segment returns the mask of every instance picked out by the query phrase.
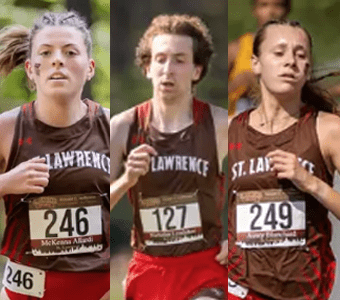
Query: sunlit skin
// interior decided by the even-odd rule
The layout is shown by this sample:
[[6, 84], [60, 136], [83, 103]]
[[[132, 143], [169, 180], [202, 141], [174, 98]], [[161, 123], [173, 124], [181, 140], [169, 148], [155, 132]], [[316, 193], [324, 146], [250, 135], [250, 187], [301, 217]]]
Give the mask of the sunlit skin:
[[[37, 92], [37, 100], [36, 104], [39, 110], [43, 104], [45, 110], [48, 107], [54, 107], [52, 111], [61, 106], [69, 106], [65, 110], [70, 112], [75, 111], [84, 114], [86, 110], [85, 104], [80, 101], [84, 84], [93, 77], [95, 65], [94, 61], [88, 56], [82, 33], [74, 27], [62, 26], [49, 27], [47, 26], [36, 34], [33, 40], [31, 57], [26, 61], [25, 66], [26, 72], [29, 78], [35, 83]], [[49, 119], [46, 115], [48, 112], [42, 112], [39, 116]], [[70, 105], [74, 107], [70, 110]]]
[[285, 1], [283, 0], [257, 0], [254, 2], [256, 2], [253, 9], [253, 14], [257, 21], [257, 22], [258, 27], [260, 27], [268, 21], [272, 19], [280, 19], [284, 18], [287, 14], [287, 9], [285, 6]]
[[270, 26], [266, 29], [265, 38], [260, 47], [260, 53], [259, 57], [253, 56], [252, 60], [253, 64], [253, 73], [258, 76], [260, 80], [261, 92], [263, 97], [270, 98], [274, 97], [278, 100], [282, 98], [284, 101], [299, 102], [302, 87], [310, 76], [310, 48], [308, 38], [304, 31], [300, 28], [296, 28], [289, 26], [280, 25], [276, 26]]
[[171, 34], [162, 34], [154, 37], [151, 48], [152, 55], [150, 65], [148, 66], [147, 77], [152, 80], [153, 90], [153, 97], [162, 99], [170, 103], [179, 99], [192, 99], [192, 81], [199, 78], [202, 68], [201, 66], [195, 66], [193, 59], [193, 41], [191, 37]]

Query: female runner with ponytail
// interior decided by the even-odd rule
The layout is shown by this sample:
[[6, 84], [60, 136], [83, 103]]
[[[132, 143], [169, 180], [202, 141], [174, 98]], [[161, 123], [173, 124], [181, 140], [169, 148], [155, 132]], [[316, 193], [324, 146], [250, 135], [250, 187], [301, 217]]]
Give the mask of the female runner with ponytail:
[[254, 40], [252, 61], [253, 71], [259, 80], [260, 92], [259, 107], [243, 113], [233, 119], [229, 127], [228, 182], [228, 242], [228, 274], [229, 278], [228, 299], [289, 300], [322, 300], [329, 299], [335, 276], [335, 260], [330, 244], [332, 232], [328, 214], [329, 210], [340, 220], [340, 194], [333, 190], [332, 185], [335, 170], [340, 170], [340, 120], [335, 102], [315, 90], [312, 85], [312, 41], [308, 32], [295, 21], [274, 21], [268, 22], [258, 31]]
[[8, 257], [3, 283], [4, 287], [1, 293], [1, 299], [21, 300], [36, 299], [89, 299], [109, 299], [109, 202], [108, 198], [109, 186], [109, 113], [96, 103], [88, 99], [82, 100], [81, 96], [84, 84], [94, 76], [95, 63], [91, 57], [92, 40], [85, 21], [75, 12], [46, 13], [36, 21], [31, 31], [22, 26], [7, 27], [0, 32], [0, 74], [7, 75], [18, 65], [23, 64], [30, 83], [37, 91], [36, 100], [0, 115], [0, 196], [4, 198], [7, 218], [6, 227], [0, 253]]

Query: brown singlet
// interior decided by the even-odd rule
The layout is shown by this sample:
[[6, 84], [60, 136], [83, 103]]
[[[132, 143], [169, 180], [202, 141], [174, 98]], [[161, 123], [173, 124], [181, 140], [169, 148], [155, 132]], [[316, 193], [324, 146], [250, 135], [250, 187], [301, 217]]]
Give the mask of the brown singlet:
[[[79, 272], [80, 271], [109, 271], [109, 177], [110, 169], [109, 146], [109, 121], [100, 105], [90, 100], [84, 100], [88, 108], [88, 113], [80, 120], [67, 128], [57, 128], [46, 125], [35, 117], [34, 102], [23, 105], [17, 119], [14, 136], [6, 173], [21, 163], [38, 156], [45, 157], [50, 170], [50, 176], [49, 183], [43, 194], [35, 195], [8, 195], [4, 196], [7, 219], [6, 227], [2, 243], [1, 254], [6, 256], [11, 260], [26, 265], [46, 270]], [[36, 240], [35, 244], [44, 244], [36, 252], [41, 255], [33, 255], [32, 250], [30, 229], [35, 228], [34, 236], [42, 238]], [[41, 197], [30, 217], [30, 202]], [[94, 249], [96, 244], [100, 244], [99, 248], [91, 252], [84, 252], [83, 248]], [[76, 254], [68, 254], [64, 252], [77, 250], [81, 252]], [[58, 201], [63, 204], [64, 208], [54, 207]], [[91, 233], [92, 227], [102, 232]], [[98, 203], [94, 205], [88, 205], [94, 202], [93, 198]]]
[[223, 194], [223, 175], [219, 174], [216, 144], [215, 129], [209, 104], [193, 99], [193, 124], [175, 133], [161, 133], [149, 123], [152, 106], [150, 100], [137, 106], [135, 119], [130, 129], [127, 147], [127, 153], [142, 143], [147, 143], [156, 149], [158, 155], [151, 158], [150, 170], [147, 175], [141, 177], [138, 183], [131, 189], [129, 194], [133, 207], [133, 215], [132, 246], [138, 251], [155, 256], [179, 256], [211, 248], [219, 244], [222, 233], [221, 215], [225, 198]]
[[333, 177], [329, 172], [322, 156], [316, 130], [316, 124], [317, 112], [307, 106], [301, 110], [301, 117], [296, 123], [279, 133], [271, 135], [263, 134], [248, 125], [249, 119], [249, 111], [241, 114], [233, 120], [229, 128], [228, 183], [228, 238], [229, 242], [228, 265], [229, 278], [235, 282], [257, 292], [277, 300], [327, 300], [333, 287], [335, 273], [335, 260], [330, 245], [332, 233], [327, 209], [311, 196], [300, 191], [288, 180], [279, 180], [270, 169], [267, 153], [278, 148], [296, 154], [301, 164], [311, 173], [331, 185]]

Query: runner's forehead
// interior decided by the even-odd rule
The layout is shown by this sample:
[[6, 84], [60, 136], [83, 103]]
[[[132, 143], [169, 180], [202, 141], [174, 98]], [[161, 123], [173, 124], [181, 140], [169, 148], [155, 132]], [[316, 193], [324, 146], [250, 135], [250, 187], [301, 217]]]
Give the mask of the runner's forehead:
[[310, 50], [310, 46], [308, 37], [303, 29], [286, 25], [272, 25], [267, 27], [265, 33], [263, 41], [261, 45], [261, 49], [269, 48], [280, 45], [292, 45], [295, 47], [300, 47], [304, 49], [309, 52]]
[[160, 34], [162, 35], [157, 35], [153, 38], [151, 47], [152, 51], [152, 55], [156, 55], [160, 53], [169, 53], [175, 55], [189, 55], [193, 53], [193, 40], [191, 37], [183, 35], [165, 34]]

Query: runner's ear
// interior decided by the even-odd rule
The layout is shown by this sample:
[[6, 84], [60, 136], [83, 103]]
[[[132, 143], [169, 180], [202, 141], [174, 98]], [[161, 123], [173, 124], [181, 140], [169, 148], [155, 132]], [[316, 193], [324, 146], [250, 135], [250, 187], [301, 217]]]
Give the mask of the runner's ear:
[[261, 74], [261, 65], [258, 57], [254, 55], [253, 54], [251, 58], [252, 66], [252, 70], [255, 75], [258, 76]]

